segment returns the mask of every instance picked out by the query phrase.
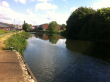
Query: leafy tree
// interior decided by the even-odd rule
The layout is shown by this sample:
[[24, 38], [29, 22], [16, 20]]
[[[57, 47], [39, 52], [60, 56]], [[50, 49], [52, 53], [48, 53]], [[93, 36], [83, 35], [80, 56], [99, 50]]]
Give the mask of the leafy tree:
[[74, 11], [70, 16], [67, 21], [66, 31], [64, 31], [63, 30], [62, 35], [66, 36], [66, 38], [73, 39], [91, 39], [106, 40], [110, 40], [109, 36], [110, 38], [110, 7], [106, 8], [99, 9], [96, 11], [91, 8], [84, 7], [80, 7]]
[[62, 27], [66, 27], [66, 25], [64, 24], [62, 24]]
[[79, 37], [80, 36], [85, 37], [85, 35], [87, 35], [88, 30], [89, 26], [88, 28], [88, 24], [90, 20], [90, 19], [92, 16], [96, 11], [91, 8], [84, 7], [80, 7], [74, 11], [70, 16], [67, 21], [66, 32], [67, 30], [66, 34], [67, 33], [66, 37], [68, 38], [72, 38]]
[[50, 33], [57, 33], [58, 29], [58, 25], [56, 21], [53, 21], [49, 23], [48, 29]]
[[32, 26], [32, 24], [29, 24], [29, 26]]
[[63, 24], [61, 25], [61, 29], [63, 29], [67, 26], [64, 24]]
[[24, 23], [25, 25], [25, 21], [24, 19]]
[[29, 25], [28, 23], [24, 23], [23, 26], [23, 30], [28, 31], [30, 26]]

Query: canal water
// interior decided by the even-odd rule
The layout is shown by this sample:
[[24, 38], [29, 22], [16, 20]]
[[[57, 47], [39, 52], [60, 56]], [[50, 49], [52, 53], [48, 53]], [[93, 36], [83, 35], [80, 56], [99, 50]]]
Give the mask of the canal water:
[[110, 82], [110, 42], [97, 42], [93, 41], [75, 40], [66, 40], [65, 38], [58, 35], [46, 36], [48, 35], [42, 34], [34, 34], [27, 40], [28, 44], [28, 45], [25, 50], [23, 55], [25, 59], [25, 60], [36, 78], [38, 81], [39, 82]]

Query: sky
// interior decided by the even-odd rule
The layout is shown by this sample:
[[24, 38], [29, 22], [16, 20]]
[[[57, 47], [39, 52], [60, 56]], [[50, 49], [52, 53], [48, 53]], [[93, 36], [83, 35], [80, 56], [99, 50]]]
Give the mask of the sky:
[[33, 25], [38, 25], [48, 23], [52, 21], [56, 21], [57, 23], [61, 25], [62, 24], [66, 24], [66, 22], [71, 14], [73, 12], [79, 7], [83, 6], [84, 7], [90, 7], [96, 10], [104, 7], [110, 7], [110, 0], [0, 0], [0, 22], [8, 23], [13, 24], [18, 24], [22, 25], [24, 22], [25, 19], [25, 22]]

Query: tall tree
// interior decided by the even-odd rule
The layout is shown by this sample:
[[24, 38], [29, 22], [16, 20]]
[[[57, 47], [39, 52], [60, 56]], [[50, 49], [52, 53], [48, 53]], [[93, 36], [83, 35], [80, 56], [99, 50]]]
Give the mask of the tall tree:
[[24, 23], [23, 26], [23, 30], [28, 31], [30, 26], [29, 25], [28, 23]]
[[25, 21], [24, 19], [24, 23], [25, 25]]
[[96, 11], [91, 8], [84, 7], [80, 7], [74, 11], [70, 16], [67, 21], [66, 32], [67, 30], [66, 34], [67, 32], [67, 36], [65, 37], [70, 38], [74, 38], [78, 36], [84, 36], [84, 38], [87, 34], [89, 26], [88, 24], [92, 16]]
[[48, 28], [49, 28], [49, 32], [52, 33], [57, 33], [58, 29], [58, 25], [56, 21], [52, 21], [51, 23], [50, 21]]

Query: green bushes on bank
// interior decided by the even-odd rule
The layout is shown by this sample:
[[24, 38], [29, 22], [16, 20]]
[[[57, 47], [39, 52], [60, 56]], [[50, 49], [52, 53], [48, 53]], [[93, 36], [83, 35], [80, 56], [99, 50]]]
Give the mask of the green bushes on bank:
[[80, 39], [91, 39], [106, 40], [110, 40], [110, 7], [106, 8], [102, 8], [102, 9], [95, 10], [91, 8], [84, 7], [80, 7], [74, 11], [70, 16], [67, 21], [66, 31], [62, 32], [62, 36], [63, 34], [66, 38], [71, 39], [79, 38]]
[[10, 38], [5, 41], [5, 48], [3, 49], [10, 49], [10, 47], [14, 47], [14, 49], [21, 53], [22, 55], [27, 45], [27, 41], [26, 40], [30, 35], [30, 34], [25, 32], [21, 32], [16, 34], [15, 34], [10, 37]]

